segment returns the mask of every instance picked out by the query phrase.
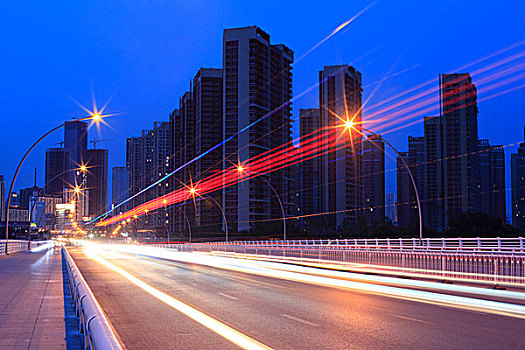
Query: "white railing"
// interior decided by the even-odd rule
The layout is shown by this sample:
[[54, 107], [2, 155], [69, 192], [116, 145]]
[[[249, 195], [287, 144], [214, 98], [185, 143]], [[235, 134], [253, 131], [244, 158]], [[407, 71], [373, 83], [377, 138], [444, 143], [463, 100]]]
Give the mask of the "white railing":
[[419, 238], [394, 238], [372, 239], [333, 239], [311, 240], [287, 240], [243, 241], [217, 242], [197, 243], [215, 246], [230, 245], [253, 246], [289, 247], [292, 246], [341, 246], [355, 248], [400, 250], [435, 251], [483, 252], [525, 253], [525, 239], [522, 237], [508, 237], [478, 238], [425, 238], [420, 241]]
[[[408, 244], [407, 240], [395, 240], [398, 244], [393, 244], [392, 240], [373, 240], [378, 243], [373, 246], [369, 240], [334, 240], [312, 241], [271, 241], [229, 242], [151, 245], [158, 247], [172, 249], [183, 252], [201, 252], [219, 254], [234, 254], [238, 257], [253, 257], [295, 263], [328, 265], [361, 272], [382, 273], [410, 276], [419, 276], [424, 275], [449, 280], [464, 280], [489, 282], [495, 284], [516, 284], [525, 286], [525, 254], [519, 244], [520, 239], [501, 239], [500, 245], [492, 246], [497, 239], [478, 239], [484, 243], [472, 244], [474, 239], [458, 239], [446, 239], [444, 246]], [[428, 243], [435, 243], [431, 238]]]
[[[26, 240], [9, 240], [8, 243], [8, 254], [10, 254], [23, 251], [27, 251], [28, 249], [28, 241]], [[33, 249], [49, 243], [51, 241], [31, 241], [31, 249]], [[0, 240], [0, 256], [5, 255], [5, 240]]]
[[62, 247], [62, 251], [64, 263], [66, 266], [70, 291], [72, 296], [72, 300], [75, 305], [76, 311], [76, 315], [79, 321], [78, 326], [85, 349], [92, 349], [96, 350], [101, 349], [124, 349], [117, 337], [90, 289], [66, 248]]

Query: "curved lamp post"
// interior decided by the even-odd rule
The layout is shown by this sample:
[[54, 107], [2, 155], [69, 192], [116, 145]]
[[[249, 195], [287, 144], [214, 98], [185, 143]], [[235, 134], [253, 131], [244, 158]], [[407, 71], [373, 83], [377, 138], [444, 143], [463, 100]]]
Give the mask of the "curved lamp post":
[[[8, 195], [7, 209], [6, 216], [6, 223], [5, 228], [6, 232], [5, 249], [5, 254], [8, 255], [9, 226], [9, 210], [13, 188], [18, 174], [21, 167], [23, 163], [29, 154], [35, 147], [39, 143], [50, 134], [66, 125], [67, 122], [65, 122], [60, 125], [52, 129], [39, 138], [28, 150], [24, 155], [21, 160], [16, 170], [12, 181], [10, 187]], [[103, 117], [97, 113], [85, 118], [75, 119], [74, 122], [80, 121], [91, 120], [98, 121]]]
[[[403, 163], [404, 166], [407, 170], [413, 187], [415, 192], [418, 209], [419, 223], [419, 236], [420, 244], [422, 243], [423, 235], [423, 225], [421, 207], [420, 199], [416, 183], [411, 170], [403, 156], [400, 153], [394, 146], [382, 137], [381, 138], [388, 146], [394, 150], [394, 151], [399, 157]], [[360, 131], [356, 129], [355, 125], [351, 120], [346, 120], [344, 125], [348, 130], [353, 129], [360, 133]], [[370, 130], [365, 128], [360, 125], [361, 129], [373, 135], [373, 136], [380, 137], [379, 135], [375, 133]]]
[[186, 220], [188, 226], [189, 236], [189, 243], [193, 242], [192, 241], [192, 234], [190, 222], [188, 217], [184, 211], [180, 208], [178, 206], [174, 206], [172, 207], [178, 210], [182, 213]]
[[225, 213], [223, 209], [219, 204], [212, 196], [209, 196], [205, 198], [207, 198], [211, 199], [219, 209], [221, 212], [225, 225], [225, 241], [228, 242], [228, 224], [226, 218]]
[[[259, 177], [254, 177], [254, 179], [260, 179], [264, 181], [272, 190], [276, 196], [278, 200], [281, 210], [282, 214], [283, 228], [283, 240], [286, 241], [286, 235], [287, 237], [286, 230], [286, 216], [285, 214], [283, 205], [281, 200], [280, 197], [275, 189], [268, 180], [261, 176], [257, 176]], [[240, 173], [242, 173], [245, 169], [242, 165], [238, 165], [236, 170]], [[255, 172], [251, 172], [258, 175], [262, 175], [259, 173]]]

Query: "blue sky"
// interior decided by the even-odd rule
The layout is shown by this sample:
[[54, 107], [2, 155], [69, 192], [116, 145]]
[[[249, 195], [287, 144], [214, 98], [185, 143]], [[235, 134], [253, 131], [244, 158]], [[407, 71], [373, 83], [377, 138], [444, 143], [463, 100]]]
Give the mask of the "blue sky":
[[[84, 117], [85, 113], [73, 100], [91, 108], [93, 90], [99, 105], [112, 98], [106, 112], [123, 114], [107, 120], [111, 127], [90, 131], [90, 139], [115, 139], [98, 146], [110, 149], [110, 167], [125, 165], [125, 139], [153, 126], [154, 121], [168, 119], [169, 112], [178, 106], [179, 96], [188, 88], [190, 80], [200, 67], [221, 67], [223, 28], [257, 25], [270, 34], [272, 42], [286, 44], [299, 57], [327, 36], [338, 26], [373, 2], [365, 0], [312, 2], [308, 1], [173, 1], [144, 0], [108, 1], [25, 1], [4, 3], [0, 17], [2, 44], [0, 86], [1, 109], [0, 170], [9, 185], [19, 160], [28, 147], [45, 131], [72, 117]], [[354, 22], [328, 40], [294, 66], [294, 95], [317, 83], [318, 72], [325, 65], [350, 63], [362, 73], [365, 100], [375, 88], [366, 86], [380, 79], [388, 72], [404, 72], [383, 82], [371, 99], [373, 103], [418, 84], [427, 81], [524, 39], [525, 27], [522, 15], [525, 11], [525, 3], [518, 1], [395, 1], [379, 0]], [[479, 103], [479, 137], [490, 139], [491, 143], [509, 145], [523, 140], [525, 90], [521, 89]], [[23, 166], [15, 188], [32, 186], [34, 166], [39, 167], [38, 184], [43, 186], [45, 149], [62, 140], [63, 132], [56, 132], [34, 151]], [[407, 135], [422, 135], [422, 124], [418, 123], [389, 134], [388, 139], [401, 150], [407, 149]], [[294, 102], [293, 111], [296, 118], [300, 108], [317, 107], [318, 98], [315, 90]], [[395, 191], [394, 171], [387, 174], [387, 192]], [[516, 146], [506, 148], [507, 158]], [[387, 167], [392, 169], [394, 163], [389, 161]]]

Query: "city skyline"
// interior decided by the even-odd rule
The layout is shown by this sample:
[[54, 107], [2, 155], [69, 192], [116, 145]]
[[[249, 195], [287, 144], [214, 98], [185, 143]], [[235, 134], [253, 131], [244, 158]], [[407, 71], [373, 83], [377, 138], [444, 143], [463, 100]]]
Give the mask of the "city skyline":
[[[409, 65], [405, 58], [401, 59], [393, 52], [387, 56], [390, 61], [383, 64], [385, 69], [388, 65], [391, 70], [387, 69], [379, 72], [382, 69], [374, 68], [373, 62], [368, 64], [363, 64], [363, 60], [359, 61], [357, 55], [340, 55], [337, 59], [331, 58], [322, 58], [326, 52], [343, 52], [346, 45], [339, 42], [346, 42], [355, 40], [355, 35], [368, 26], [367, 22], [374, 18], [381, 17], [382, 13], [385, 9], [385, 5], [375, 4], [353, 23], [341, 33], [337, 33], [325, 43], [307, 55], [302, 58], [302, 54], [308, 51], [308, 45], [304, 43], [300, 43], [299, 48], [303, 47], [303, 52], [299, 52], [295, 55], [303, 60], [294, 66], [294, 96], [300, 94], [305, 87], [304, 81], [315, 79], [317, 71], [321, 70], [323, 65], [329, 65], [333, 63], [328, 61], [343, 60], [345, 56], [348, 57], [348, 62], [357, 61], [356, 68], [363, 73], [363, 99], [367, 100], [374, 91], [377, 86], [369, 86], [372, 79], [376, 79], [386, 75], [385, 71], [398, 75], [387, 80], [378, 88], [378, 92], [373, 94], [371, 101], [377, 98], [378, 95], [388, 94], [388, 90], [399, 89], [407, 89], [415, 85], [406, 83], [393, 86], [389, 84], [400, 83], [395, 79], [406, 80], [410, 80], [416, 78], [413, 76], [421, 76], [422, 66], [414, 67]], [[515, 100], [524, 93], [520, 90], [507, 95], [503, 95], [493, 100], [485, 101], [480, 103], [480, 130], [479, 134], [480, 138], [489, 138], [493, 144], [502, 144], [504, 147], [515, 142], [519, 142], [521, 135], [517, 134], [516, 139], [510, 138], [505, 139], [497, 133], [488, 134], [486, 130], [491, 129], [498, 130], [498, 126], [484, 122], [486, 115], [484, 109], [491, 106], [497, 106], [499, 101]], [[121, 166], [125, 163], [122, 158], [125, 152], [122, 152], [123, 144], [123, 138], [141, 131], [136, 128], [129, 133], [120, 136], [115, 134], [111, 129], [103, 130], [101, 135], [94, 136], [93, 138], [105, 138], [110, 136], [116, 139], [112, 142], [108, 143], [107, 147], [112, 148], [110, 159], [110, 167], [117, 166]], [[420, 123], [415, 126], [411, 126], [389, 135], [384, 136], [388, 139], [397, 147], [402, 150], [405, 148], [404, 143], [407, 135], [421, 134], [422, 124]], [[468, 59], [463, 58], [462, 60], [456, 59], [452, 65], [446, 59], [440, 64], [444, 68], [440, 68], [433, 60], [426, 60], [418, 64], [425, 66], [432, 64], [435, 69], [425, 69], [425, 75], [429, 75], [430, 78], [435, 78], [436, 72], [453, 68], [469, 62]], [[123, 119], [132, 120], [135, 118], [127, 116], [135, 112], [129, 112], [117, 105], [120, 93], [118, 93], [113, 101], [110, 103], [109, 108], [118, 112], [122, 111], [127, 113], [125, 117], [117, 116], [110, 120], [110, 125], [112, 123], [119, 124], [119, 130], [125, 130], [127, 121]], [[315, 96], [317, 92], [315, 88], [313, 91], [298, 101], [294, 101], [293, 114], [293, 118], [297, 119], [300, 107], [310, 107], [317, 98], [309, 98], [310, 95]], [[387, 185], [386, 192], [395, 192], [395, 176], [391, 170], [395, 168], [395, 164], [388, 156], [386, 162], [387, 175], [386, 180]], [[15, 187], [15, 190], [26, 187], [32, 182], [32, 171], [22, 169], [21, 176]], [[154, 114], [140, 119], [139, 125], [142, 121], [150, 123], [157, 120], [167, 121], [169, 116], [168, 112], [164, 113], [151, 113]], [[188, 82], [197, 70], [192, 73], [188, 70], [184, 77], [174, 78], [173, 85], [187, 86]], [[472, 62], [476, 59], [492, 53], [488, 48], [475, 50], [477, 54], [471, 53], [462, 56], [470, 57]], [[274, 28], [279, 25], [274, 24], [270, 26], [263, 26], [264, 29], [271, 33], [273, 37], [281, 38], [285, 33]], [[210, 40], [220, 34], [225, 27], [219, 26], [215, 26], [204, 39]], [[2, 163], [0, 170], [6, 177], [6, 183], [9, 183], [9, 172], [12, 167], [5, 167], [9, 162], [9, 158], [6, 158], [7, 163]], [[203, 57], [195, 60], [195, 67], [204, 66], [204, 62], [210, 58]], [[295, 47], [292, 47], [292, 43], [296, 42], [297, 37], [291, 37], [289, 41], [282, 40], [278, 40], [290, 46], [296, 51]], [[506, 165], [508, 169], [510, 153], [515, 149], [511, 147], [506, 148]], [[459, 8], [455, 7], [446, 7], [446, 9], [435, 9], [436, 12], [449, 10], [452, 8], [456, 9], [460, 12], [465, 10], [460, 5]], [[71, 110], [76, 109], [82, 116], [84, 112], [66, 98], [67, 103], [73, 106]], [[174, 101], [162, 108], [170, 111], [176, 106], [176, 102]], [[509, 119], [509, 123], [515, 123], [517, 128], [521, 126], [518, 123], [519, 117]], [[29, 161], [33, 161], [33, 164], [43, 163], [42, 159], [34, 159], [33, 154]], [[496, 116], [491, 117], [497, 120], [500, 114], [504, 114], [506, 109], [499, 109]], [[96, 95], [100, 96], [99, 85], [94, 83], [94, 90]], [[452, 38], [446, 43], [453, 46], [459, 44]], [[210, 55], [220, 59], [220, 49]], [[298, 136], [298, 121], [294, 126], [294, 136]], [[319, 29], [318, 34], [319, 39], [322, 39], [323, 35], [330, 32], [328, 29], [324, 34]], [[430, 20], [440, 22], [436, 15], [430, 15]], [[43, 184], [42, 174], [45, 172], [40, 171], [39, 185]], [[507, 183], [510, 183], [510, 171], [507, 171]], [[493, 49], [496, 50], [505, 46], [495, 45]], [[378, 58], [371, 55], [367, 59], [379, 60]], [[507, 203], [509, 203], [510, 191], [507, 195]], [[185, 88], [175, 93], [180, 95]], [[99, 106], [105, 101], [99, 99]], [[389, 45], [393, 45], [397, 40], [393, 40]], [[155, 98], [152, 105], [157, 106]], [[121, 122], [124, 122], [124, 127], [120, 128]], [[456, 15], [450, 15], [449, 21]], [[162, 93], [158, 91], [160, 101]], [[509, 40], [509, 45], [516, 41]], [[84, 100], [86, 107], [91, 107]], [[218, 44], [210, 42], [213, 47]], [[353, 14], [358, 12], [357, 6]], [[517, 103], [513, 109], [517, 111]], [[60, 137], [56, 137], [55, 140], [60, 141]], [[512, 130], [505, 134], [512, 134]], [[475, 43], [474, 37], [471, 46]], [[10, 163], [18, 161], [14, 159]], [[407, 52], [406, 56], [412, 55]], [[311, 47], [315, 46], [313, 41]], [[508, 109], [509, 104], [504, 107]], [[454, 56], [452, 53], [447, 56]], [[366, 112], [363, 117], [366, 118]], [[362, 5], [366, 5], [365, 1]], [[333, 27], [337, 27], [336, 23]], [[336, 47], [334, 51], [334, 43]], [[32, 168], [28, 166], [25, 168]], [[473, 78], [475, 84], [475, 78]]]
[[378, 0], [286, 1], [188, 1], [138, 0], [131, 1], [7, 2], [2, 9], [3, 53], [0, 60], [5, 72], [0, 79], [2, 130], [0, 141], [0, 348], [129, 349], [521, 349], [524, 343], [525, 297], [525, 35], [523, 1], [494, 2], [489, 0], [397, 1]]

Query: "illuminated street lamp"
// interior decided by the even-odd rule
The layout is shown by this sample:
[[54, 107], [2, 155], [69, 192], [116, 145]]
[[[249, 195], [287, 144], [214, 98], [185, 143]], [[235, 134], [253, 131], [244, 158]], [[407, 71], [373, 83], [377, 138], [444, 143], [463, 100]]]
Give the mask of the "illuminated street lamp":
[[[421, 204], [419, 194], [415, 180], [411, 170], [407, 163], [405, 159], [397, 149], [390, 143], [385, 139], [381, 137], [381, 138], [387, 145], [391, 147], [401, 160], [408, 173], [413, 187], [415, 192], [418, 209], [419, 223], [419, 236], [420, 244], [422, 243], [423, 235], [423, 222], [422, 217]], [[364, 136], [355, 126], [356, 123], [353, 122], [353, 120], [345, 119], [343, 125], [344, 128], [351, 132], [352, 129]], [[379, 137], [379, 135], [375, 133], [370, 130], [365, 128], [360, 125], [360, 128], [366, 132], [370, 133], [374, 136]]]
[[[11, 198], [14, 185], [15, 182], [20, 169], [23, 163], [29, 154], [35, 147], [39, 143], [50, 134], [66, 125], [67, 122], [65, 122], [60, 125], [52, 129], [40, 137], [28, 150], [24, 155], [19, 163], [14, 175], [13, 180], [11, 183], [8, 195], [8, 198], [6, 214], [6, 223], [5, 228], [6, 232], [5, 247], [5, 254], [8, 255], [9, 226], [9, 209], [11, 202]], [[99, 113], [95, 113], [88, 117], [78, 119], [74, 120], [76, 121], [94, 120], [96, 122], [101, 121], [102, 117]]]
[[[283, 205], [281, 199], [279, 195], [275, 189], [271, 184], [271, 183], [261, 176], [257, 176], [259, 177], [254, 177], [254, 178], [263, 180], [269, 186], [276, 196], [278, 200], [281, 210], [282, 214], [283, 228], [283, 240], [286, 241], [286, 217]], [[237, 165], [237, 170], [241, 175], [245, 169], [242, 165]], [[262, 174], [252, 171], [252, 173], [259, 175], [261, 175]]]
[[[225, 241], [228, 242], [229, 231], [228, 230], [228, 225], [224, 210], [223, 209], [215, 199], [211, 196], [207, 197], [205, 197], [211, 199], [220, 211], [222, 215], [224, 221], [225, 231]], [[189, 193], [195, 198], [196, 193], [197, 195], [197, 190], [195, 187], [191, 187], [189, 189]], [[205, 199], [204, 197], [201, 198]]]

